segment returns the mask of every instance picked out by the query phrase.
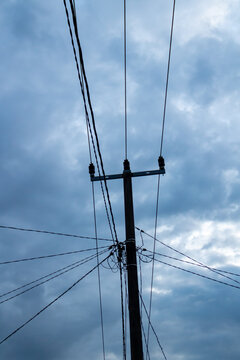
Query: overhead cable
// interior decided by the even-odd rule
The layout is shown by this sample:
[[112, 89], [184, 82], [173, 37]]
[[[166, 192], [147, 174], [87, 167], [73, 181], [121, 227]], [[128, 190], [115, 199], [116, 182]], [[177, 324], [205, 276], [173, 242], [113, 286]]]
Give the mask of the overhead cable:
[[[69, 0], [72, 14], [72, 18], [74, 27], [75, 35], [79, 51], [79, 58], [86, 90], [88, 103], [91, 115], [92, 122], [96, 143], [99, 157], [102, 173], [104, 177], [104, 183], [111, 216], [112, 223], [115, 237], [115, 240], [118, 244], [118, 238], [112, 208], [106, 177], [103, 162], [97, 131], [96, 129], [95, 118], [92, 105], [91, 100], [88, 82], [86, 74], [84, 62], [83, 57], [82, 50], [80, 42], [79, 37], [77, 26], [76, 14], [75, 13], [73, 4], [71, 0]], [[65, 4], [65, 0], [63, 0], [64, 2]]]
[[[0, 262], [0, 265], [3, 265], [13, 263], [23, 262], [35, 260], [50, 258], [62, 256], [73, 254], [81, 253], [89, 251], [93, 251], [97, 249], [96, 248], [92, 248], [90, 249], [78, 250], [74, 251], [66, 252], [55, 254], [46, 255], [34, 257], [26, 258], [19, 259], [6, 261], [2, 262]], [[102, 246], [101, 249], [106, 248], [108, 248], [108, 246]]]
[[83, 261], [88, 261], [95, 257], [95, 253], [94, 255], [89, 256], [81, 260], [75, 261], [77, 262], [72, 263], [46, 275], [42, 276], [39, 278], [29, 282], [16, 288], [1, 294], [0, 293], [0, 298], [10, 294], [28, 286], [40, 281], [53, 275], [64, 270], [69, 268], [70, 267], [82, 262]]
[[[80, 72], [80, 67], [78, 63], [78, 58], [77, 58], [75, 46], [73, 36], [71, 25], [68, 11], [66, 3], [66, 0], [63, 0], [64, 5], [66, 14], [68, 27], [69, 29], [74, 56], [77, 69], [78, 77], [82, 94], [85, 112], [87, 131], [88, 142], [90, 161], [92, 162], [91, 148], [90, 147], [89, 132], [90, 130], [91, 139], [95, 157], [98, 171], [100, 176], [100, 170], [98, 162], [96, 150], [94, 141], [90, 122], [89, 117], [86, 100], [84, 88], [83, 74], [82, 67]], [[107, 206], [105, 195], [103, 187], [102, 181], [100, 181], [101, 189], [103, 197], [106, 213], [110, 230], [113, 239], [113, 233]], [[74, 5], [74, 14], [76, 10], [75, 6]], [[77, 19], [76, 21], [76, 28], [77, 26]]]
[[[147, 317], [151, 328], [156, 338], [158, 344], [165, 360], [167, 360], [167, 358], [162, 346], [159, 339], [157, 334], [153, 326], [149, 315], [145, 304], [143, 300], [143, 298], [141, 294], [139, 292], [140, 299], [143, 305], [143, 307], [145, 311]], [[147, 350], [148, 348], [148, 341], [147, 343]]]
[[[93, 257], [92, 255], [92, 258], [84, 261], [78, 261], [76, 265], [73, 266], [68, 268], [68, 269], [53, 276], [39, 283], [16, 294], [1, 301], [0, 300], [0, 304], [2, 304], [11, 300], [12, 299], [17, 297], [33, 289], [50, 281], [74, 269], [75, 269], [84, 264], [97, 257], [95, 253]], [[107, 250], [106, 250], [101, 253], [106, 253]]]
[[[195, 272], [182, 268], [175, 265], [164, 262], [155, 258], [155, 262], [156, 261], [163, 264], [174, 268], [177, 269], [181, 270], [185, 272], [190, 273], [197, 276], [213, 281], [224, 285], [238, 289], [240, 289], [240, 286], [238, 286], [224, 282], [220, 280], [215, 279], [201, 274]], [[146, 256], [150, 258], [148, 255], [144, 255]]]
[[[74, 28], [75, 35], [78, 47], [80, 64], [82, 76], [82, 81], [79, 70], [79, 67], [77, 67], [78, 71], [78, 75], [81, 87], [87, 121], [91, 136], [95, 157], [98, 170], [100, 177], [100, 171], [94, 142], [88, 114], [86, 102], [85, 98], [84, 85], [85, 84], [87, 95], [88, 102], [91, 115], [94, 132], [101, 166], [102, 172], [104, 177], [104, 181], [110, 213], [112, 221], [113, 229], [115, 236], [115, 240], [118, 244], [118, 240], [115, 223], [107, 184], [105, 177], [105, 174], [101, 152], [95, 124], [95, 120], [91, 102], [90, 94], [84, 64], [82, 51], [79, 38], [77, 25], [76, 10], [73, 1], [69, 0], [72, 16]], [[103, 189], [102, 181], [100, 181], [104, 202], [107, 216], [111, 233], [113, 237], [112, 227], [110, 221], [108, 210], [106, 203], [105, 195]], [[66, 0], [63, 0], [69, 28], [73, 47], [75, 50], [72, 34], [70, 21], [67, 7]], [[75, 57], [76, 50], [74, 54]], [[76, 62], [76, 56], [75, 59]]]
[[[143, 335], [146, 348], [146, 356], [148, 360], [152, 360], [150, 358], [149, 347], [147, 341], [146, 333], [144, 329], [142, 318], [142, 316], [140, 317], [142, 330]], [[142, 301], [141, 304], [142, 306]]]
[[[223, 274], [226, 273], [222, 270], [219, 271], [219, 270], [208, 266], [197, 260], [192, 257], [191, 257], [176, 249], [171, 246], [166, 244], [160, 240], [156, 238], [155, 239], [156, 241], [160, 243], [166, 247], [183, 256], [191, 260], [212, 272], [238, 283], [238, 281], [226, 275]], [[153, 238], [154, 238], [153, 236], [149, 234], [142, 230], [141, 230], [137, 227], [136, 226], [137, 230], [138, 230], [150, 237]], [[236, 274], [235, 274], [235, 275], [239, 276]], [[233, 274], [234, 276], [234, 273]]]
[[175, 10], [176, 0], [173, 0], [172, 20], [171, 23], [170, 41], [169, 48], [168, 60], [167, 69], [166, 83], [165, 88], [164, 107], [163, 111], [162, 128], [161, 140], [160, 149], [160, 156], [162, 155], [163, 143], [163, 141], [165, 126], [166, 110], [167, 104], [168, 88], [169, 82], [170, 64], [171, 60], [172, 44], [173, 34], [174, 24], [175, 14]]
[[100, 314], [101, 328], [102, 347], [103, 357], [104, 360], [106, 359], [105, 350], [105, 341], [104, 330], [103, 313], [102, 300], [101, 281], [100, 273], [99, 258], [98, 236], [97, 227], [96, 210], [95, 197], [94, 184], [92, 181], [92, 191], [93, 211], [93, 217], [95, 233], [96, 243], [96, 256], [98, 268], [97, 267], [98, 281], [99, 301]]
[[126, 36], [127, 30], [126, 11], [126, 0], [124, 0], [124, 103], [125, 127], [125, 159], [127, 159], [127, 117], [127, 41]]
[[15, 334], [33, 320], [37, 317], [48, 308], [62, 297], [67, 293], [74, 287], [82, 280], [88, 276], [91, 273], [102, 263], [109, 257], [112, 255], [110, 254], [102, 260], [99, 264], [95, 266], [84, 275], [76, 281], [69, 287], [53, 300], [44, 307], [38, 312], [25, 322], [13, 331], [0, 341], [0, 345], [7, 341], [7, 340]]
[[[160, 145], [160, 157], [162, 157], [163, 140], [164, 134], [165, 125], [166, 113], [167, 101], [168, 91], [169, 77], [170, 67], [172, 48], [172, 42], [174, 25], [175, 13], [175, 8], [176, 0], [173, 0], [172, 18], [171, 25], [170, 37], [169, 50], [168, 57], [167, 72], [165, 90], [164, 103], [163, 114], [162, 125], [162, 129]], [[156, 202], [155, 218], [154, 233], [154, 238], [156, 238], [158, 219], [159, 198], [160, 190], [160, 175], [158, 175], [157, 191]], [[154, 255], [153, 257], [152, 270], [151, 279], [149, 307], [149, 318], [151, 318], [152, 295], [153, 286], [154, 274]], [[149, 340], [149, 336], [150, 324], [148, 324], [147, 339], [147, 343]], [[154, 241], [153, 248], [153, 253], [155, 253], [156, 243], [155, 239]]]
[[[212, 271], [220, 276], [221, 276], [230, 280], [236, 283], [240, 284], [240, 282], [237, 280], [229, 276], [224, 275], [220, 269], [220, 271], [211, 267], [210, 267], [206, 265], [200, 264], [196, 262], [192, 262], [177, 258], [156, 252], [155, 251], [155, 255], [158, 255], [167, 258], [177, 261], [185, 263], [191, 265], [196, 266]], [[153, 254], [153, 252], [149, 250], [145, 249], [147, 251]]]
[[[61, 236], [76, 238], [86, 239], [91, 240], [95, 240], [95, 238], [94, 237], [86, 236], [71, 234], [66, 233], [49, 231], [45, 230], [41, 230], [25, 228], [10, 226], [0, 225], [0, 229], [7, 229], [21, 231], [28, 232], [41, 233], [54, 235]], [[112, 240], [104, 238], [98, 238], [98, 240], [105, 241], [112, 241]]]

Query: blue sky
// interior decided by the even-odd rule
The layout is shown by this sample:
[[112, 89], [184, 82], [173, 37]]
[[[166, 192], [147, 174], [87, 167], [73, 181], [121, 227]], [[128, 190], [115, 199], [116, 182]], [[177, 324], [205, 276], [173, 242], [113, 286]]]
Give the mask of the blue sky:
[[[240, 51], [239, 24], [240, 6], [238, 0], [219, 0], [192, 2], [176, 1], [175, 20], [163, 154], [166, 162], [166, 174], [161, 180], [158, 235], [160, 240], [210, 266], [240, 273], [239, 175]], [[1, 55], [0, 80], [0, 112], [1, 120], [0, 143], [0, 225], [41, 229], [94, 236], [91, 186], [88, 173], [89, 159], [83, 105], [62, 1], [16, 0], [3, 0], [0, 5]], [[240, 355], [238, 336], [240, 328], [239, 315], [239, 290], [209, 281], [159, 263], [155, 267], [152, 320], [168, 359], [175, 360], [237, 360]], [[160, 144], [161, 128], [170, 28], [172, 1], [154, 0], [127, 1], [127, 58], [129, 159], [133, 171], [156, 169]], [[124, 156], [123, 15], [123, 1], [102, 0], [76, 1], [80, 37], [106, 173], [121, 173]], [[19, 360], [24, 359], [102, 359], [97, 277], [95, 272], [0, 347], [0, 354], [3, 359]], [[4, 338], [95, 265], [93, 261], [0, 306], [1, 320], [0, 338]], [[95, 247], [94, 241], [6, 230], [0, 229], [1, 261]], [[122, 360], [119, 275], [101, 267], [106, 355], [107, 360]], [[80, 259], [87, 255], [73, 255], [64, 257], [1, 266], [1, 294]], [[133, 179], [136, 225], [153, 235], [157, 177]], [[108, 184], [119, 238], [124, 241], [123, 202], [122, 183], [118, 181]], [[100, 236], [109, 238], [109, 232], [99, 185], [96, 185], [97, 222]], [[143, 295], [147, 304], [149, 297], [151, 264], [143, 264]], [[151, 334], [150, 343], [151, 359], [162, 359], [155, 340]], [[214, 274], [198, 268], [180, 264], [184, 268], [220, 279]], [[169, 255], [178, 256], [158, 244], [157, 251]], [[152, 240], [144, 235], [144, 246], [152, 250]], [[138, 245], [142, 241], [136, 232]]]

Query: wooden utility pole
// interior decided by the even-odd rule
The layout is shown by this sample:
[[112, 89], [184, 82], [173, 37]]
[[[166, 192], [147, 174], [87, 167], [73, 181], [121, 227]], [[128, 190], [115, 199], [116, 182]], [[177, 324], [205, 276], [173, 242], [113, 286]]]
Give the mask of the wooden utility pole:
[[141, 327], [141, 323], [139, 301], [138, 272], [137, 274], [136, 247], [135, 235], [134, 214], [133, 203], [132, 188], [132, 182], [130, 166], [129, 161], [125, 159], [124, 164], [123, 180], [124, 186], [124, 195], [125, 217], [126, 245], [127, 264], [128, 284], [128, 293], [129, 313], [130, 333], [131, 355], [131, 360], [143, 360], [142, 334]]
[[159, 156], [159, 169], [150, 171], [136, 172], [132, 173], [130, 169], [130, 164], [127, 158], [124, 162], [124, 170], [122, 174], [109, 175], [103, 176], [94, 176], [94, 168], [93, 164], [90, 164], [89, 169], [91, 181], [110, 180], [122, 178], [123, 179], [125, 216], [126, 248], [128, 282], [128, 296], [129, 314], [130, 334], [131, 356], [131, 360], [143, 360], [142, 332], [140, 312], [139, 299], [138, 276], [136, 256], [135, 226], [134, 223], [134, 214], [132, 190], [132, 177], [146, 176], [149, 175], [165, 174], [164, 163], [164, 159]]

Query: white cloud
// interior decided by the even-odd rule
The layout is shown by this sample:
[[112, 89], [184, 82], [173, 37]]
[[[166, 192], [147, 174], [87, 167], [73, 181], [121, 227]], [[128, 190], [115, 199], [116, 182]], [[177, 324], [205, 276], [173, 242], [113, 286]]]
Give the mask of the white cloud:
[[226, 36], [226, 31], [233, 36], [234, 34], [234, 30], [232, 26], [229, 27], [231, 24], [230, 20], [235, 13], [239, 10], [239, 3], [235, 0], [214, 0], [210, 2], [205, 0], [197, 3], [188, 3], [186, 7], [186, 2], [180, 5], [177, 5], [176, 24], [176, 37], [180, 44], [183, 45], [194, 39], [201, 38], [213, 38], [220, 41]]

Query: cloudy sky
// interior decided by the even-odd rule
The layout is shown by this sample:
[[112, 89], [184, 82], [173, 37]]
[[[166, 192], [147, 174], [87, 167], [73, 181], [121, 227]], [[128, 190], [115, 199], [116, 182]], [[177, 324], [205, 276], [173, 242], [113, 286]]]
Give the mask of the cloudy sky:
[[[166, 162], [166, 174], [161, 180], [158, 231], [158, 239], [207, 265], [240, 274], [240, 233], [239, 216], [240, 184], [239, 161], [240, 126], [239, 122], [240, 104], [240, 5], [238, 0], [187, 1], [176, 1], [176, 9], [163, 154]], [[0, 6], [1, 59], [0, 76], [0, 187], [0, 225], [20, 227], [94, 236], [92, 196], [88, 172], [89, 158], [83, 106], [63, 3], [61, 0], [2, 0]], [[239, 335], [240, 329], [239, 290], [176, 269], [156, 262], [153, 295], [152, 322], [168, 359], [175, 360], [236, 360], [240, 358]], [[128, 0], [127, 57], [129, 158], [133, 171], [156, 169], [159, 152], [172, 5], [172, 1], [156, 0]], [[79, 32], [104, 163], [106, 173], [120, 173], [124, 158], [123, 15], [123, 0], [76, 0]], [[1, 358], [13, 360], [48, 359], [54, 360], [103, 359], [102, 350], [97, 275], [96, 270], [38, 317], [0, 346]], [[26, 321], [97, 264], [95, 259], [45, 284], [0, 305], [0, 338], [4, 338]], [[9, 260], [94, 248], [95, 240], [90, 240], [0, 229], [1, 262]], [[122, 359], [119, 274], [101, 267], [102, 291], [106, 360]], [[1, 279], [0, 300], [10, 297], [3, 294], [93, 254], [89, 252], [53, 258], [1, 265]], [[133, 179], [136, 225], [153, 235], [157, 177]], [[118, 180], [108, 183], [119, 239], [124, 242], [123, 202], [122, 183]], [[110, 238], [100, 187], [96, 184], [97, 219], [99, 236]], [[209, 271], [157, 256], [159, 260], [238, 286], [240, 285]], [[142, 262], [143, 296], [147, 305], [149, 297], [151, 264]], [[163, 358], [153, 334], [151, 334], [149, 347], [151, 359]], [[157, 243], [157, 252], [176, 257], [181, 256]], [[153, 245], [152, 238], [143, 235], [144, 247], [151, 250]], [[100, 246], [108, 246], [108, 242], [102, 241]], [[137, 232], [137, 244], [142, 244]]]

